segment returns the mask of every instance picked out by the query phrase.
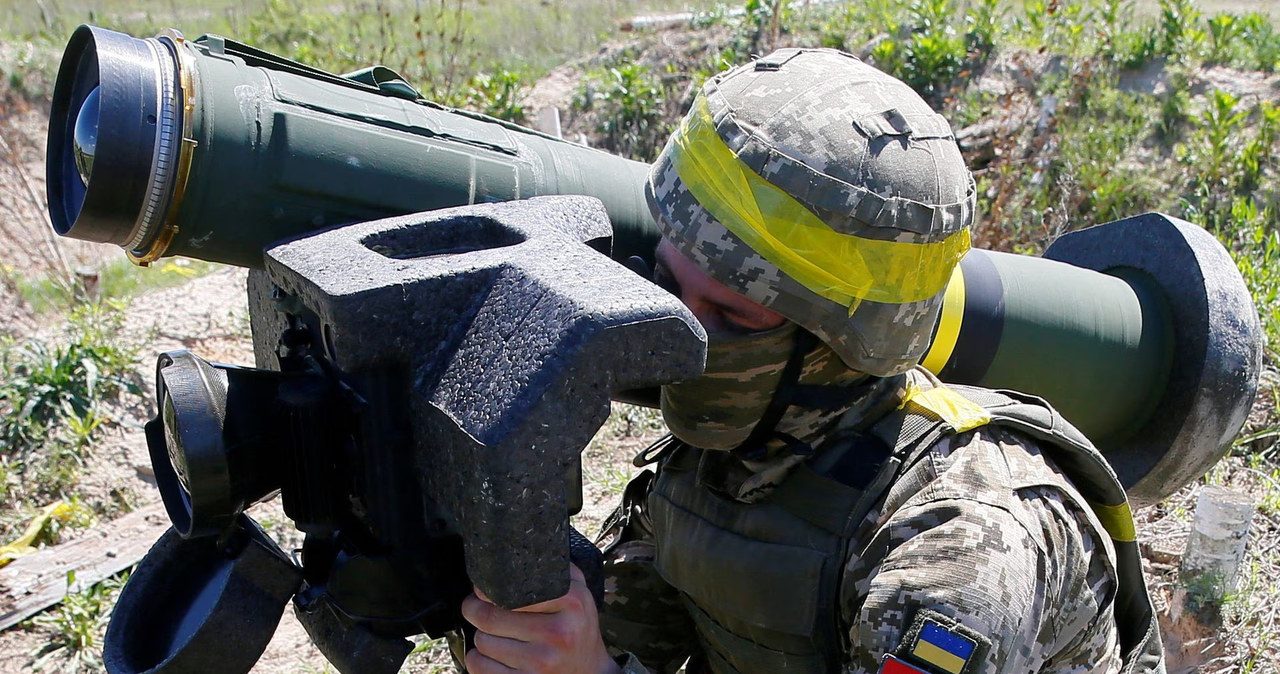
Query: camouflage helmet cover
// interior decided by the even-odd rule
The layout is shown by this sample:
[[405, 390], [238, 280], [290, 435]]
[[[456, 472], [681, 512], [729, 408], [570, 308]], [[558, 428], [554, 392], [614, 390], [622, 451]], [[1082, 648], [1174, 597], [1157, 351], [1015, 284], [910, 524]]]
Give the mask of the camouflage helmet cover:
[[705, 84], [694, 105], [651, 169], [645, 195], [665, 238], [717, 280], [799, 324], [827, 343], [850, 368], [883, 377], [911, 368], [926, 352], [951, 272], [968, 247], [976, 190], [947, 122], [905, 84], [844, 53], [828, 49], [784, 49], [716, 76]]

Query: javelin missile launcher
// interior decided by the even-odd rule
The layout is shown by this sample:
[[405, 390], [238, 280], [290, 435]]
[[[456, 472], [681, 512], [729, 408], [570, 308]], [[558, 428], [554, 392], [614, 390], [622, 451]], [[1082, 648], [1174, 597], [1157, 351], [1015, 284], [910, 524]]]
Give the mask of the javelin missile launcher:
[[[335, 76], [215, 35], [189, 41], [172, 31], [145, 40], [82, 25], [66, 48], [54, 95], [47, 156], [48, 200], [54, 227], [60, 235], [119, 245], [139, 265], [175, 254], [248, 267], [256, 368], [210, 364], [187, 352], [163, 354], [157, 366], [158, 412], [147, 433], [158, 484], [174, 526], [143, 561], [117, 604], [104, 656], [112, 672], [245, 672], [257, 660], [290, 598], [313, 639], [342, 672], [395, 672], [409, 650], [406, 636], [448, 633], [462, 626], [456, 607], [473, 582], [503, 607], [523, 606], [564, 593], [572, 537], [566, 520], [581, 500], [577, 454], [606, 417], [609, 399], [643, 400], [651, 387], [699, 374], [706, 336], [683, 305], [616, 262], [650, 257], [658, 235], [643, 199], [646, 166], [490, 118], [432, 104], [385, 67]], [[1228, 449], [1256, 393], [1261, 339], [1256, 311], [1233, 261], [1217, 241], [1198, 226], [1150, 213], [1066, 234], [1039, 258], [975, 250], [956, 268], [925, 365], [947, 381], [1021, 390], [1047, 398], [1106, 453], [1136, 506], [1155, 502], [1206, 471]], [[247, 507], [276, 493], [306, 542], [292, 558], [243, 513]]]

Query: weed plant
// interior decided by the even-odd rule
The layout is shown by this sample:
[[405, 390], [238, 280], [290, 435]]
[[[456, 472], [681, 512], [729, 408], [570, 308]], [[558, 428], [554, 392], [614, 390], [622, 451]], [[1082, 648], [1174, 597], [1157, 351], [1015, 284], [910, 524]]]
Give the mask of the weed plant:
[[493, 74], [481, 73], [470, 78], [466, 95], [466, 100], [463, 106], [489, 116], [519, 124], [527, 123], [528, 111], [522, 101], [529, 87], [519, 72], [502, 69]]
[[0, 492], [6, 510], [0, 520], [7, 520], [54, 499], [71, 499], [89, 451], [104, 425], [111, 422], [103, 402], [121, 393], [140, 395], [142, 390], [132, 373], [137, 349], [125, 344], [121, 338], [124, 316], [123, 306], [114, 302], [83, 304], [70, 313], [65, 332], [57, 341], [19, 343], [10, 337], [0, 341], [0, 471], [5, 476]]
[[616, 64], [589, 74], [583, 81], [574, 100], [574, 108], [580, 112], [590, 112], [596, 120], [595, 131], [601, 135], [601, 146], [617, 154], [644, 161], [653, 159], [674, 126], [665, 121], [662, 103], [665, 94], [661, 80], [646, 66], [632, 62], [623, 57]]
[[[49, 636], [48, 641], [35, 652], [31, 663], [32, 671], [41, 672], [49, 671], [71, 673], [104, 671], [101, 658], [102, 638], [115, 601], [128, 579], [129, 571], [76, 592], [69, 592], [59, 605], [44, 612], [24, 623], [26, 627], [39, 629]], [[67, 580], [68, 590], [75, 585], [75, 573], [70, 571]]]
[[123, 302], [146, 292], [180, 285], [218, 269], [220, 265], [199, 260], [184, 258], [167, 258], [143, 269], [125, 259], [119, 258], [104, 264], [94, 272], [93, 288], [87, 288], [83, 282], [68, 283], [57, 277], [23, 275], [15, 269], [0, 267], [0, 273], [13, 279], [18, 291], [28, 306], [38, 313], [61, 312], [72, 311], [85, 302]]

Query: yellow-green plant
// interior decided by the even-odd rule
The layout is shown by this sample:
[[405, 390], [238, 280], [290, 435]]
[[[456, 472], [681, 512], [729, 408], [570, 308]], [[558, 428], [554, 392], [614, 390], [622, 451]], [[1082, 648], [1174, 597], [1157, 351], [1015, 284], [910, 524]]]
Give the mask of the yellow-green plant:
[[1267, 15], [1255, 12], [1242, 16], [1239, 21], [1241, 38], [1246, 47], [1245, 51], [1247, 55], [1239, 65], [1269, 73], [1274, 72], [1280, 67], [1280, 33]]
[[[127, 580], [130, 573], [126, 572], [96, 584], [82, 591], [68, 593], [59, 605], [31, 619], [28, 624], [46, 630], [50, 639], [35, 652], [32, 667], [34, 671], [81, 672], [102, 672], [101, 649], [101, 638], [116, 598]], [[75, 585], [75, 574], [73, 570], [67, 576], [68, 591]]]
[[898, 77], [935, 104], [939, 104], [955, 79], [968, 62], [967, 37], [959, 34], [954, 27], [960, 15], [952, 0], [913, 0], [908, 7], [906, 15], [900, 24], [896, 24], [896, 35], [880, 41], [873, 49], [870, 55], [871, 61], [879, 68]]
[[1132, 20], [1133, 12], [1133, 0], [1094, 0], [1094, 12], [1098, 25], [1098, 35], [1101, 46], [1103, 52], [1110, 56], [1114, 56], [1114, 44], [1117, 36], [1125, 29], [1127, 24]]
[[1204, 31], [1197, 26], [1202, 14], [1193, 0], [1159, 0], [1159, 21], [1161, 32], [1159, 47], [1162, 55], [1175, 59], [1185, 59], [1196, 53], [1205, 36]]
[[[1242, 106], [1238, 97], [1227, 91], [1215, 90], [1207, 97], [1205, 109], [1195, 123], [1194, 129], [1187, 141], [1175, 148], [1177, 157], [1187, 172], [1187, 193], [1184, 198], [1185, 209], [1190, 218], [1213, 230], [1234, 229], [1233, 210], [1238, 198], [1252, 200], [1269, 162], [1273, 162], [1277, 129], [1280, 125], [1280, 114], [1273, 105], [1263, 103], [1249, 110]], [[1253, 113], [1260, 121], [1254, 134], [1246, 134], [1247, 121]]]
[[965, 42], [968, 50], [984, 58], [992, 52], [996, 45], [996, 39], [1003, 31], [1007, 9], [1000, 0], [976, 0], [967, 6], [965, 13]]
[[1224, 13], [1216, 15], [1208, 21], [1209, 49], [1207, 55], [1209, 62], [1217, 64], [1230, 63], [1232, 50], [1241, 28], [1234, 15]]
[[18, 474], [21, 490], [31, 498], [66, 495], [83, 463], [83, 456], [105, 419], [101, 406], [102, 399], [123, 392], [141, 395], [141, 389], [132, 373], [137, 348], [124, 343], [120, 336], [124, 319], [123, 305], [112, 302], [81, 305], [70, 314], [65, 334], [54, 344], [34, 340], [21, 345], [10, 339], [0, 342], [0, 452], [9, 462], [8, 471]]
[[597, 116], [596, 131], [602, 134], [604, 148], [616, 153], [643, 161], [652, 160], [670, 132], [670, 126], [663, 121], [663, 103], [665, 95], [661, 80], [646, 66], [632, 62], [621, 62], [602, 73], [584, 80], [575, 99], [575, 108], [593, 111]]
[[[1274, 366], [1280, 364], [1280, 232], [1274, 225], [1279, 214], [1274, 204], [1268, 204], [1259, 209], [1254, 199], [1238, 198], [1233, 205], [1232, 215], [1236, 229], [1235, 241], [1228, 241], [1228, 245], [1232, 245], [1237, 263], [1251, 293], [1262, 323], [1268, 361]], [[1280, 419], [1280, 404], [1273, 411], [1272, 417]]]
[[502, 69], [492, 74], [481, 73], [472, 77], [468, 85], [466, 107], [489, 116], [520, 124], [527, 122], [527, 112], [522, 100], [528, 91], [520, 73]]

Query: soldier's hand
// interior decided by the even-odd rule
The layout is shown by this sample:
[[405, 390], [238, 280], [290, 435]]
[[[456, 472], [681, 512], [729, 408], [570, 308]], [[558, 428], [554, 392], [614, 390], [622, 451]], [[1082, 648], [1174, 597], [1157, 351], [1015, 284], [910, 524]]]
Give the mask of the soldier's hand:
[[580, 570], [571, 564], [571, 580], [569, 592], [562, 597], [512, 611], [497, 607], [477, 588], [462, 604], [462, 616], [476, 627], [475, 648], [466, 653], [465, 664], [469, 674], [491, 674], [517, 672], [548, 674], [613, 674], [621, 671], [606, 651], [600, 632], [595, 602]]

